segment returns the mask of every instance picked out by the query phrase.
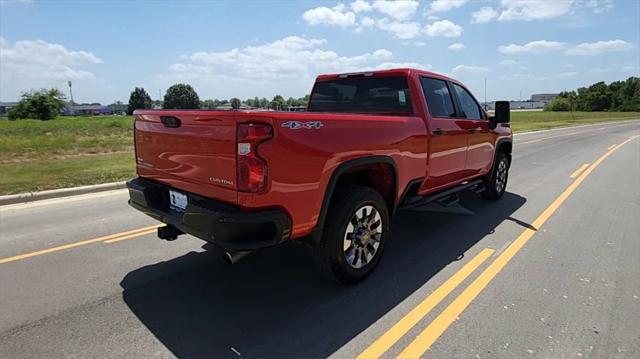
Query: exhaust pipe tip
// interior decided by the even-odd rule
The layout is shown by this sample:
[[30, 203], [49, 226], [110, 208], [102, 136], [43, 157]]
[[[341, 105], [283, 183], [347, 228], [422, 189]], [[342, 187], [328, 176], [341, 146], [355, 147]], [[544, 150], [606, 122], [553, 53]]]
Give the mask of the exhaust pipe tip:
[[224, 260], [228, 263], [230, 264], [234, 264], [236, 263], [246, 256], [252, 252], [248, 251], [227, 251], [223, 256]]

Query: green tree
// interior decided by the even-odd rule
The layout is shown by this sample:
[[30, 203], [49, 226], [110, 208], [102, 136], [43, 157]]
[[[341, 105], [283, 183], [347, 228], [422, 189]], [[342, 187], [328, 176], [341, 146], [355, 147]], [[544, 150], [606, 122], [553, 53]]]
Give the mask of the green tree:
[[548, 104], [544, 110], [557, 111], [576, 111], [640, 111], [640, 78], [636, 77], [631, 77], [624, 81], [617, 81], [613, 82], [608, 85], [604, 82], [599, 82], [587, 87], [583, 87], [579, 88], [575, 91], [561, 92], [556, 99]]
[[175, 84], [168, 89], [164, 97], [163, 109], [200, 109], [200, 101], [197, 93], [189, 84]]
[[216, 102], [218, 100], [214, 100], [208, 99], [206, 100], [201, 102], [201, 106], [200, 107], [204, 109], [213, 109], [217, 106]]
[[269, 107], [269, 101], [265, 98], [264, 97], [259, 100], [259, 106], [257, 107], [265, 109]]
[[137, 87], [131, 92], [128, 105], [127, 114], [131, 115], [135, 109], [149, 109], [153, 107], [153, 102], [147, 92], [141, 87]]
[[33, 119], [48, 120], [53, 119], [57, 117], [66, 105], [65, 96], [57, 89], [53, 88], [48, 90], [46, 89], [24, 93], [22, 94], [21, 99], [17, 105], [9, 110], [8, 116], [10, 120], [35, 118]]
[[237, 98], [231, 98], [230, 101], [231, 107], [234, 109], [239, 109], [241, 105], [241, 100]]
[[283, 110], [286, 106], [286, 102], [282, 96], [280, 95], [276, 95], [272, 100], [269, 107], [272, 109], [277, 110]]
[[571, 104], [568, 98], [560, 97], [558, 96], [551, 101], [544, 107], [544, 111], [570, 111], [571, 109]]

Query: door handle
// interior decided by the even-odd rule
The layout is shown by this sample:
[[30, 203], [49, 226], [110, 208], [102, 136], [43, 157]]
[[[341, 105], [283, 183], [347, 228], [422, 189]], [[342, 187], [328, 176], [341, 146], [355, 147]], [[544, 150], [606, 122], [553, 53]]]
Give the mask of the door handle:
[[481, 130], [482, 129], [478, 127], [478, 128], [469, 129], [468, 131], [473, 134], [474, 133], [480, 132]]
[[445, 134], [445, 131], [444, 130], [440, 128], [436, 128], [436, 129], [432, 131], [433, 136], [434, 135], [439, 135], [437, 136]]

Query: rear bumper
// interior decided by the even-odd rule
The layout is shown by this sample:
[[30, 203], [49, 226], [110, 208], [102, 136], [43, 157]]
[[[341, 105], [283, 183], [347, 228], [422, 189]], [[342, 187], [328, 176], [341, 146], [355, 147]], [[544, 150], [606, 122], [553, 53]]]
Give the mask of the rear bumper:
[[[167, 186], [154, 181], [141, 178], [137, 178], [127, 182], [130, 198], [128, 204], [157, 220], [175, 227], [183, 232], [213, 243], [227, 250], [252, 250], [277, 245], [290, 238], [291, 224], [289, 217], [282, 210], [270, 210], [255, 212], [245, 212], [234, 206]], [[185, 212], [180, 212], [169, 207], [169, 189], [186, 194], [188, 198], [188, 202]]]

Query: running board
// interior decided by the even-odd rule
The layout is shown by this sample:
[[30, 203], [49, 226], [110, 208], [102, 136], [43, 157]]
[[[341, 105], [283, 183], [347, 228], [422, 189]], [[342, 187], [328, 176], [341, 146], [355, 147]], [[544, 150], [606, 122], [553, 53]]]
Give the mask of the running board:
[[450, 206], [459, 202], [458, 192], [465, 190], [469, 190], [475, 193], [479, 193], [485, 190], [482, 180], [476, 180], [469, 182], [464, 182], [452, 188], [427, 196], [413, 196], [404, 200], [400, 208], [404, 209], [422, 206], [432, 202], [436, 202], [444, 206]]

